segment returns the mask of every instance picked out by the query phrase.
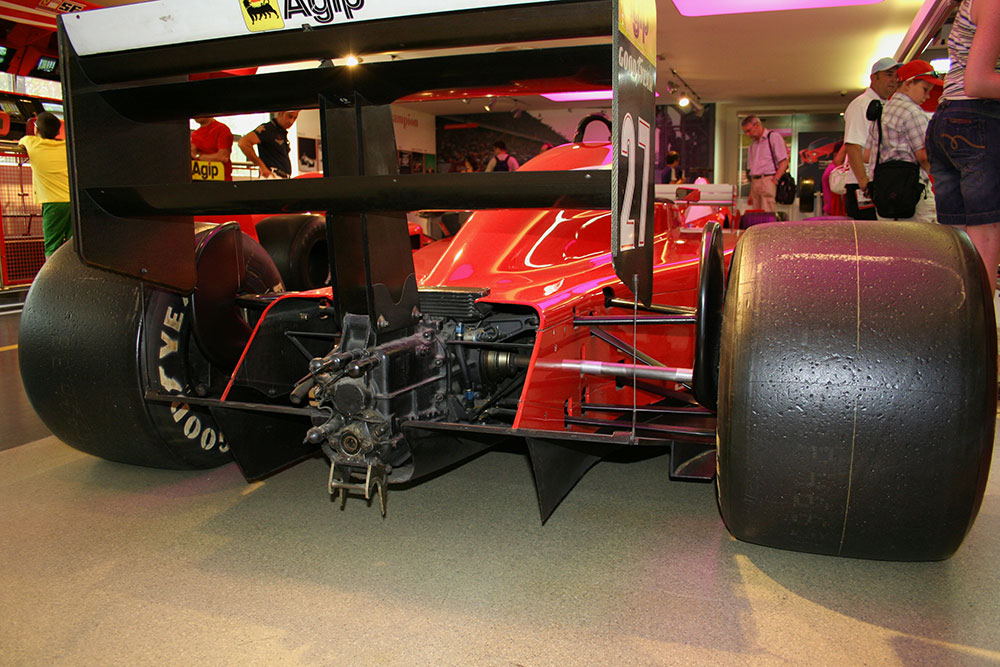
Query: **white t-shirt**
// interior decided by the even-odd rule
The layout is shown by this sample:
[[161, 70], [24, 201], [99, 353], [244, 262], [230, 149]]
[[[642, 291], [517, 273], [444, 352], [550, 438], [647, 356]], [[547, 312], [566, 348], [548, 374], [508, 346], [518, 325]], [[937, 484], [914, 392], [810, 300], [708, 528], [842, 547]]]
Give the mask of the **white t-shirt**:
[[[844, 114], [845, 126], [844, 143], [857, 145], [864, 149], [873, 121], [868, 121], [866, 115], [869, 104], [873, 100], [885, 101], [873, 89], [869, 87], [849, 104]], [[866, 171], [870, 179], [873, 173], [874, 165], [874, 154], [866, 163]], [[850, 170], [845, 181], [849, 184], [858, 184], [858, 180]]]

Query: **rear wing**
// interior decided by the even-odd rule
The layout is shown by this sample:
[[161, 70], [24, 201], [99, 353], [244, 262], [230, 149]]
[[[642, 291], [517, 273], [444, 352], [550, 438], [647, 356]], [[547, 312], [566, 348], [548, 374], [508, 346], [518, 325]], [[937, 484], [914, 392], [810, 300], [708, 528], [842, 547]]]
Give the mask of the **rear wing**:
[[[185, 293], [195, 286], [193, 216], [326, 210], [337, 310], [382, 318], [389, 330], [407, 326], [418, 303], [403, 211], [423, 209], [542, 208], [611, 208], [614, 214], [612, 248], [617, 274], [648, 304], [651, 293], [653, 183], [651, 126], [655, 111], [655, 0], [350, 0], [160, 0], [61, 16], [59, 37], [77, 251], [86, 263]], [[614, 87], [612, 139], [617, 157], [611, 171], [519, 172], [504, 174], [398, 174], [390, 102], [421, 91], [507, 85], [522, 79], [572, 77]], [[190, 117], [319, 107], [324, 178], [278, 181], [190, 182], [189, 127]], [[395, 59], [351, 68], [326, 66], [280, 73], [191, 80], [190, 75], [313, 59], [320, 61], [392, 52]], [[466, 49], [490, 46], [470, 54], [408, 60], [406, 51]], [[497, 49], [507, 43], [530, 44], [530, 48]]]

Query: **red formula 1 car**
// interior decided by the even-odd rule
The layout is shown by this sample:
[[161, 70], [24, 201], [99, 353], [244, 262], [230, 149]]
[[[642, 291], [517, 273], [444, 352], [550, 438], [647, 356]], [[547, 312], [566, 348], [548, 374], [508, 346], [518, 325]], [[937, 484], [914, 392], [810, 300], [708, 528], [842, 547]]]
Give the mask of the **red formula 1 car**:
[[832, 159], [837, 141], [831, 141], [827, 138], [822, 138], [813, 142], [806, 148], [799, 151], [800, 155], [800, 162], [803, 164], [812, 164], [817, 163], [824, 159]]
[[[452, 1], [449, 13], [423, 16], [401, 3], [393, 17], [366, 6], [343, 22], [238, 37], [239, 29], [205, 37], [196, 49], [147, 14], [156, 2], [72, 15], [61, 33], [77, 227], [76, 246], [53, 255], [31, 290], [22, 320], [20, 359], [26, 392], [45, 423], [69, 445], [112, 460], [159, 467], [209, 467], [235, 459], [248, 479], [263, 477], [308, 456], [327, 456], [330, 493], [383, 498], [388, 486], [416, 481], [494, 446], [522, 443], [531, 461], [544, 520], [592, 464], [627, 447], [668, 451], [672, 478], [716, 479], [722, 517], [735, 537], [776, 547], [847, 556], [908, 560], [947, 558], [957, 549], [978, 511], [990, 462], [996, 406], [996, 358], [991, 285], [967, 237], [935, 225], [830, 221], [761, 225], [743, 233], [679, 215], [701, 192], [674, 189], [674, 201], [656, 201], [649, 149], [655, 50], [642, 40], [656, 32], [650, 3], [631, 3], [638, 16], [619, 21], [618, 4], [606, 0]], [[512, 174], [397, 175], [389, 102], [420, 90], [501, 84], [530, 70], [541, 79], [571, 75], [607, 81], [609, 67], [617, 96], [611, 143], [574, 143], [548, 151]], [[188, 183], [187, 119], [196, 114], [304, 107], [319, 104], [323, 128], [325, 176], [296, 182]], [[332, 287], [302, 292], [273, 292], [280, 279], [272, 259], [233, 224], [190, 231], [193, 215], [326, 210]], [[331, 68], [249, 77], [181, 82], [177, 75], [276, 60], [342, 56], [330, 44], [350, 44], [365, 52], [478, 44], [606, 34], [611, 25], [612, 45], [559, 46], [416, 60], [401, 57], [363, 69]], [[412, 253], [402, 211], [478, 209], [449, 243]]]

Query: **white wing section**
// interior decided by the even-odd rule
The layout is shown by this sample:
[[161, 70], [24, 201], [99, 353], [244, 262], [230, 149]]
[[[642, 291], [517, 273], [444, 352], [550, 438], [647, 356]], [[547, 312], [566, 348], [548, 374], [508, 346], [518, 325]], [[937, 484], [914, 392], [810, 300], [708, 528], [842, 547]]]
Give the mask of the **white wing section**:
[[357, 22], [504, 6], [554, 3], [560, 0], [394, 0], [156, 0], [147, 2], [61, 15], [66, 32], [78, 55], [82, 56], [193, 42], [282, 30], [298, 30], [349, 22]]

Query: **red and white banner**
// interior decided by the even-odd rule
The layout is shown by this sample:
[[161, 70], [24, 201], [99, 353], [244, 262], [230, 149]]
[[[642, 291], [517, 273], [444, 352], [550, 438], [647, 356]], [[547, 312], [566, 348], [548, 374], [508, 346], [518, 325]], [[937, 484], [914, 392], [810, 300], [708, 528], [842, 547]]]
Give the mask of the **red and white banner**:
[[0, 0], [0, 19], [4, 19], [14, 22], [55, 31], [57, 16], [61, 14], [100, 8], [100, 5], [80, 0]]

